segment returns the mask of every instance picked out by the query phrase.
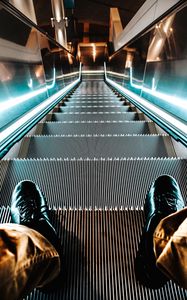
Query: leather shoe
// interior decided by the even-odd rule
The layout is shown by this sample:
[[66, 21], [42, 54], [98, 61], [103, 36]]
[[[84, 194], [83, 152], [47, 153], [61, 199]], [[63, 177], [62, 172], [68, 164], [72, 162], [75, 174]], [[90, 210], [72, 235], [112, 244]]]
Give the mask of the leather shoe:
[[141, 238], [140, 242], [139, 247], [135, 261], [135, 269], [136, 279], [142, 284], [150, 288], [156, 289], [162, 287], [170, 279], [164, 275], [156, 266], [156, 261], [153, 248], [153, 234], [155, 230], [161, 219], [183, 208], [184, 206], [184, 202], [181, 194], [180, 189], [176, 181], [173, 177], [167, 175], [163, 175], [158, 177], [152, 185], [146, 197], [144, 208], [145, 216], [145, 224]]
[[13, 192], [11, 202], [11, 222], [27, 226], [37, 231], [47, 238], [56, 249], [58, 251], [59, 246], [59, 242], [56, 231], [51, 223], [48, 215], [49, 211], [46, 200], [39, 188], [34, 182], [25, 180], [18, 183]]

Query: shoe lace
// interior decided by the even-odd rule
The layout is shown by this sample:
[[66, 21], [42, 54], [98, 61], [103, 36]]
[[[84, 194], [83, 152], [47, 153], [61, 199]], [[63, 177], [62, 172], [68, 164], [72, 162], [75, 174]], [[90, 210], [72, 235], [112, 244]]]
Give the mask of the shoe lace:
[[176, 207], [177, 198], [176, 198], [174, 194], [167, 192], [165, 193], [164, 193], [157, 195], [153, 196], [155, 197], [155, 202], [157, 206], [157, 210], [160, 212], [169, 211], [173, 211], [173, 212], [177, 210]]
[[35, 200], [29, 197], [25, 197], [24, 195], [24, 198], [20, 199], [19, 204], [19, 209], [22, 220], [22, 222], [27, 222], [34, 219], [37, 213], [37, 206]]

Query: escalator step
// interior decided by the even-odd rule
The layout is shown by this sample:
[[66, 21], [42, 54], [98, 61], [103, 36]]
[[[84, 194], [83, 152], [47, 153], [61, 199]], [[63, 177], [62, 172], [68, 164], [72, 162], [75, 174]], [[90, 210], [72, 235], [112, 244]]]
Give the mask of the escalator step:
[[41, 124], [42, 128], [43, 126], [42, 134], [47, 135], [68, 134], [122, 134], [149, 134], [149, 123], [147, 122], [143, 122], [133, 121], [135, 122], [111, 123], [69, 123], [65, 123], [52, 122]]
[[59, 107], [63, 109], [64, 108], [68, 109], [79, 108], [105, 108], [106, 112], [107, 110], [107, 108], [127, 108], [131, 107], [128, 105], [124, 105], [122, 101], [118, 101], [111, 103], [113, 104], [104, 102], [105, 103], [94, 101], [87, 101], [85, 104], [85, 100], [83, 103], [79, 102], [80, 103], [74, 102], [72, 104], [71, 100], [70, 102], [65, 102], [64, 105], [60, 105]]
[[110, 158], [119, 157], [167, 157], [168, 155], [165, 146], [164, 141], [168, 139], [169, 136], [159, 136], [155, 135], [151, 136], [143, 135], [132, 136], [132, 135], [126, 136], [92, 136], [91, 137], [85, 136], [62, 137], [58, 136], [36, 136], [23, 138], [25, 143], [29, 143], [28, 152], [26, 157], [31, 158], [81, 158], [102, 158], [112, 157]]
[[133, 112], [123, 113], [117, 114], [119, 113], [103, 113], [103, 112], [100, 114], [85, 114], [87, 113], [81, 114], [70, 114], [54, 113], [52, 116], [51, 120], [54, 121], [91, 121], [96, 120], [101, 121], [101, 120], [105, 121], [122, 120], [129, 120], [127, 121], [134, 120], [139, 120], [143, 118], [143, 113], [137, 113]]
[[69, 103], [73, 103], [73, 105], [76, 103], [81, 103], [78, 105], [81, 105], [83, 103], [87, 103], [88, 105], [92, 105], [92, 103], [102, 103], [106, 105], [109, 103], [113, 103], [112, 105], [120, 104], [120, 103], [122, 104], [124, 100], [124, 98], [122, 102], [122, 98], [108, 98], [96, 97], [92, 98], [84, 97], [85, 98], [81, 97], [82, 98], [78, 97], [80, 98], [68, 98], [65, 100]]
[[0, 161], [2, 173], [7, 169], [6, 177], [3, 182], [1, 181], [2, 186], [1, 193], [1, 205], [9, 205], [12, 191], [17, 183], [22, 180], [28, 179], [37, 183], [44, 192], [51, 207], [90, 207], [94, 208], [95, 206], [104, 208], [105, 206], [110, 207], [133, 206], [142, 207], [146, 194], [152, 182], [159, 176], [163, 174], [167, 174], [175, 177], [179, 184], [184, 199], [187, 199], [187, 188], [186, 184], [187, 172], [187, 160], [183, 159], [168, 159], [139, 159], [111, 160], [59, 160], [55, 159], [51, 160], [48, 159], [44, 160], [39, 159], [35, 160], [22, 160]]
[[81, 86], [78, 91], [78, 89], [71, 95], [76, 96], [81, 96], [79, 97], [86, 96], [92, 96], [103, 95], [111, 97], [114, 96], [112, 97], [118, 96], [115, 93], [110, 90], [106, 89], [98, 89], [97, 87], [95, 88], [89, 87], [91, 88], [85, 88]]
[[74, 94], [78, 95], [79, 93], [80, 95], [85, 94], [91, 95], [94, 94], [101, 94], [105, 93], [106, 95], [113, 94], [114, 96], [114, 92], [103, 82], [95, 82], [95, 84], [94, 85], [94, 81], [93, 81], [89, 83], [84, 82], [75, 90]]
[[[155, 300], [159, 299], [172, 300], [185, 300], [187, 296], [187, 291], [180, 288], [170, 281], [162, 289], [154, 290], [143, 287], [136, 282], [134, 267], [134, 261], [138, 247], [144, 218], [142, 211], [134, 210], [69, 210], [52, 210], [50, 213], [51, 220], [61, 240], [63, 258], [62, 283], [60, 289], [50, 294], [43, 294], [38, 290], [34, 290], [27, 298], [27, 300], [52, 299], [71, 299], [75, 300], [108, 299], [121, 299], [140, 300], [144, 299]], [[10, 218], [9, 209], [1, 208], [1, 222], [8, 222]]]
[[94, 105], [96, 106], [90, 105], [71, 105], [66, 106], [63, 106], [59, 107], [59, 112], [65, 113], [72, 112], [79, 112], [83, 113], [90, 112], [96, 112], [100, 113], [101, 112], [105, 113], [106, 111], [109, 112], [130, 112], [131, 110], [130, 106], [118, 105]]
[[69, 96], [70, 101], [71, 100], [73, 99], [77, 100], [81, 99], [80, 100], [84, 99], [85, 100], [87, 99], [91, 101], [92, 100], [96, 99], [103, 100], [107, 100], [109, 99], [116, 100], [120, 99], [113, 93], [109, 94], [105, 93], [101, 94], [90, 94], [92, 95], [86, 94], [75, 94], [75, 93]]
[[117, 100], [104, 100], [99, 98], [89, 99], [87, 98], [83, 99], [77, 98], [79, 99], [69, 98], [65, 100], [65, 106], [72, 105], [87, 105], [91, 106], [100, 105], [117, 105], [115, 104], [119, 105], [119, 104], [123, 105], [123, 101]]
[[102, 96], [104, 95], [106, 97], [117, 97], [117, 93], [116, 95], [114, 92], [103, 89], [99, 89], [95, 88], [95, 89], [90, 88], [88, 89], [84, 89], [77, 91], [76, 90], [73, 94], [72, 92], [72, 96], [79, 97], [88, 97], [86, 96], [90, 97], [95, 96], [97, 97], [98, 96]]

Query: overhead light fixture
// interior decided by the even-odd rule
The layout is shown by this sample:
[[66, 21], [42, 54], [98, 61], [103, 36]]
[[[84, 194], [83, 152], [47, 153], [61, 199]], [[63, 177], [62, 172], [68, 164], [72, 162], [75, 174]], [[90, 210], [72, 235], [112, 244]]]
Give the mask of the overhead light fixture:
[[93, 60], [95, 63], [96, 57], [96, 46], [93, 42], [92, 46], [93, 48]]

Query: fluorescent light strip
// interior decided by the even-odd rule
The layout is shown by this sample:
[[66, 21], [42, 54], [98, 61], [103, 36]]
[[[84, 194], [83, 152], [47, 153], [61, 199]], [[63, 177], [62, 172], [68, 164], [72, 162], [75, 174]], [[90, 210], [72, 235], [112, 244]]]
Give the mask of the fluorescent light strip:
[[[2, 112], [14, 107], [37, 96], [46, 92], [54, 87], [56, 83], [56, 71], [54, 67], [53, 72], [53, 80], [51, 84], [32, 92], [30, 92], [26, 94], [13, 98], [9, 100], [4, 101], [0, 103], [0, 110], [1, 114]], [[75, 72], [67, 74], [66, 75], [66, 76], [71, 74], [79, 74], [79, 72]]]
[[51, 89], [54, 88], [56, 81], [56, 71], [54, 67], [53, 72], [53, 80], [51, 84], [49, 85], [47, 85], [47, 89]]
[[37, 116], [40, 112], [44, 110], [49, 106], [58, 98], [62, 96], [67, 92], [73, 88], [79, 81], [79, 79], [76, 80], [61, 90], [47, 99], [47, 100], [36, 107], [31, 111], [17, 121], [6, 129], [0, 133], [0, 143], [2, 143], [10, 136], [15, 132], [28, 123], [28, 121], [30, 121], [37, 117]]
[[59, 76], [55, 77], [58, 79], [60, 79], [73, 76], [80, 74], [79, 73], [77, 70], [76, 72], [66, 73], [68, 74], [63, 74]]
[[4, 101], [0, 103], [0, 108], [1, 114], [4, 110], [5, 111], [15, 106], [17, 106], [17, 105], [22, 103], [47, 91], [47, 87], [44, 87], [32, 92], [30, 92], [21, 96], [16, 97], [12, 99]]
[[32, 92], [30, 92], [21, 96], [16, 97], [9, 100], [4, 101], [1, 103], [0, 104], [0, 111], [2, 112], [7, 110], [24, 102], [28, 100], [46, 92], [47, 92], [47, 90], [51, 89], [55, 86], [56, 78], [55, 80], [56, 72], [54, 67], [53, 72], [53, 80], [51, 84], [52, 85], [47, 85], [44, 87]]
[[31, 90], [33, 87], [33, 81], [31, 77], [28, 83], [28, 86]]
[[[170, 103], [175, 106], [185, 109], [186, 105], [186, 100], [184, 100], [178, 97], [171, 95], [166, 94], [158, 91], [156, 91], [155, 83], [155, 79], [153, 76], [152, 83], [152, 87], [151, 89], [147, 88], [142, 85], [138, 85], [133, 82], [133, 80], [139, 81], [136, 79], [133, 79], [132, 68], [131, 66], [130, 71], [130, 79], [127, 75], [111, 71], [107, 71], [107, 74], [117, 76], [123, 78], [129, 78], [131, 87], [132, 87], [145, 92], [148, 94], [161, 99], [165, 101], [166, 102]], [[140, 83], [141, 81], [139, 79]], [[175, 104], [176, 103], [178, 104]]]
[[186, 106], [186, 100], [184, 100], [178, 97], [171, 95], [166, 94], [156, 91], [155, 86], [155, 80], [153, 76], [152, 83], [152, 89], [147, 88], [142, 85], [138, 85], [133, 83], [132, 67], [131, 69], [130, 67], [130, 84], [132, 87], [143, 91], [150, 95], [151, 95], [171, 104], [174, 106], [176, 106], [181, 108], [184, 110]]
[[117, 76], [123, 78], [129, 78], [129, 76], [124, 74], [111, 71], [107, 71], [107, 74]]
[[[132, 77], [131, 76], [131, 71], [130, 74], [130, 78], [129, 76], [124, 74], [111, 71], [107, 71], [107, 75], [108, 74], [112, 76], [121, 77], [121, 78], [130, 79], [130, 84], [132, 81], [132, 79], [136, 81], [137, 82], [142, 83], [142, 80], [136, 79]], [[141, 86], [138, 85], [137, 87], [139, 88]]]
[[112, 86], [126, 94], [130, 97], [136, 101], [155, 115], [159, 116], [159, 118], [161, 118], [165, 121], [172, 125], [172, 127], [174, 126], [181, 131], [186, 135], [187, 135], [187, 125], [186, 125], [182, 122], [178, 120], [172, 116], [165, 112], [161, 109], [142, 98], [134, 93], [123, 87], [111, 80], [106, 76], [106, 78], [107, 82], [111, 84]]
[[82, 74], [102, 74], [105, 72], [102, 70], [86, 70], [82, 71]]

